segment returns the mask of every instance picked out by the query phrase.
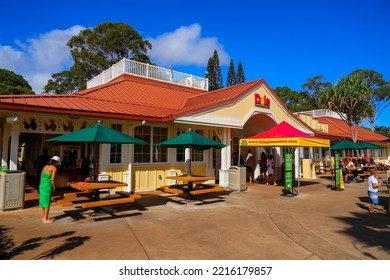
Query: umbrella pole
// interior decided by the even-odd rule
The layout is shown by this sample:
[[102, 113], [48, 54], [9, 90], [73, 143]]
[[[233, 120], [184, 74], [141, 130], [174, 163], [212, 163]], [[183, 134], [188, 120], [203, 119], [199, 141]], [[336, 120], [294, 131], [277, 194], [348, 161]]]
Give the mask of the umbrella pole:
[[98, 157], [98, 151], [97, 151], [99, 143], [98, 145], [98, 143], [94, 143], [94, 175], [93, 173], [94, 177], [93, 180], [96, 181], [98, 181], [98, 160], [97, 155]]
[[191, 166], [192, 158], [191, 160], [192, 156], [192, 150], [193, 149], [189, 148], [189, 154], [190, 152], [188, 160], [189, 161], [188, 166], [188, 175], [191, 176], [192, 170], [191, 171]]

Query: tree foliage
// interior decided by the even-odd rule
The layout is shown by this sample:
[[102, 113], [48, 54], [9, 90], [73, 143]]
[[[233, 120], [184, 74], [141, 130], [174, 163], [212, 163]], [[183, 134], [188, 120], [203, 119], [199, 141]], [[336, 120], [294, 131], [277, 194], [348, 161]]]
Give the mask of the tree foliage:
[[390, 127], [382, 126], [374, 126], [374, 131], [379, 134], [383, 135], [389, 138], [390, 138]]
[[244, 70], [242, 65], [241, 61], [240, 61], [237, 68], [236, 77], [236, 84], [238, 84], [245, 83], [246, 81]]
[[371, 116], [375, 113], [372, 104], [367, 100], [372, 93], [369, 86], [360, 75], [350, 75], [343, 78], [337, 83], [327, 90], [323, 92], [320, 102], [325, 108], [334, 111], [347, 123], [350, 128], [351, 135], [354, 142], [357, 142], [357, 129], [363, 120]]
[[0, 94], [34, 94], [32, 88], [29, 84], [23, 77], [23, 76], [17, 74], [11, 71], [4, 69], [0, 69]]
[[59, 73], [55, 73], [44, 88], [45, 92], [58, 93], [72, 93], [86, 88], [86, 82], [91, 79], [122, 59], [127, 58], [141, 62], [150, 63], [150, 59], [147, 55], [147, 51], [152, 48], [149, 41], [143, 40], [140, 34], [130, 26], [124, 23], [118, 23], [104, 22], [91, 29], [82, 30], [77, 36], [73, 36], [67, 43], [70, 49], [74, 64], [70, 69]]
[[237, 71], [235, 71], [234, 63], [232, 59], [231, 60], [229, 66], [227, 77], [227, 83], [226, 85], [227, 87], [232, 86], [238, 84], [244, 83], [246, 80], [243, 68], [241, 61], [239, 63], [237, 69]]
[[349, 76], [359, 75], [368, 86], [372, 94], [368, 96], [368, 100], [374, 108], [375, 112], [372, 116], [368, 116], [367, 119], [371, 125], [371, 129], [374, 129], [374, 123], [390, 104], [390, 83], [384, 79], [382, 74], [377, 72], [373, 70], [367, 70], [357, 69], [350, 73]]
[[286, 86], [282, 86], [284, 87], [276, 87], [274, 90], [286, 106], [293, 112], [295, 112], [306, 111], [308, 107], [307, 103], [310, 98], [307, 93], [302, 91], [300, 92], [293, 90]]
[[207, 72], [206, 77], [208, 78], [209, 82], [209, 91], [217, 90], [218, 89], [223, 88], [223, 79], [222, 75], [221, 70], [218, 53], [217, 50], [214, 50], [213, 56], [209, 58], [207, 66]]
[[315, 76], [312, 78], [308, 78], [306, 82], [302, 86], [302, 90], [304, 91], [300, 94], [305, 97], [302, 101], [305, 103], [304, 106], [306, 106], [306, 110], [310, 110], [321, 109], [321, 103], [320, 105], [319, 101], [321, 98], [322, 92], [329, 90], [332, 85], [330, 82], [326, 82], [324, 77], [321, 75], [317, 75], [319, 76]]
[[232, 58], [230, 61], [230, 62], [228, 70], [227, 79], [226, 87], [232, 86], [236, 84], [237, 77], [236, 76], [234, 63]]

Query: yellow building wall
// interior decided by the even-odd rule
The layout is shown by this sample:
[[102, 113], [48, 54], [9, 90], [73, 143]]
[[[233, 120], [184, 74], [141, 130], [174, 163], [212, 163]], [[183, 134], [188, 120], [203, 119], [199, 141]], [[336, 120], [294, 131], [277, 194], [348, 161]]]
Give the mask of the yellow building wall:
[[[236, 103], [219, 109], [202, 114], [186, 117], [192, 121], [203, 123], [218, 123], [222, 124], [225, 123], [230, 126], [234, 125], [238, 127], [243, 127], [250, 117], [258, 113], [262, 113], [267, 114], [271, 117], [278, 123], [285, 121], [291, 125], [305, 132], [308, 132], [306, 128], [301, 125], [287, 108], [283, 106], [277, 98], [270, 92], [269, 92], [265, 86], [261, 86]], [[255, 95], [257, 94], [261, 97], [265, 97], [270, 99], [270, 108], [257, 107], [255, 104]]]
[[[183, 174], [185, 170], [185, 163], [179, 164], [173, 166], [168, 164], [164, 165], [133, 166], [132, 171], [132, 184], [134, 187], [136, 192], [139, 191], [147, 191], [154, 190], [159, 187], [170, 184], [170, 180], [165, 178], [171, 175], [172, 171], [179, 175]], [[108, 167], [105, 172], [109, 177], [109, 179], [123, 182], [127, 182], [128, 178], [128, 170], [123, 167]], [[206, 163], [192, 163], [191, 169], [194, 174], [206, 174]], [[128, 187], [124, 187], [122, 188], [118, 188], [115, 190], [124, 190]]]
[[318, 122], [318, 120], [314, 119], [312, 116], [303, 114], [299, 114], [298, 117], [314, 130], [324, 132], [328, 132], [328, 125], [323, 123]]

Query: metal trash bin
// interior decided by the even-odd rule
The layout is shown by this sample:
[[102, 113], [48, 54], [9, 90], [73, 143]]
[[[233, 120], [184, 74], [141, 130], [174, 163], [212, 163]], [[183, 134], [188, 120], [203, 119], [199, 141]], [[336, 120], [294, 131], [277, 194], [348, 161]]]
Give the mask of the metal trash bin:
[[239, 191], [246, 190], [246, 167], [242, 166], [231, 166], [229, 169], [229, 186], [230, 190]]
[[0, 212], [5, 212], [3, 211], [7, 210], [24, 208], [25, 189], [25, 172], [17, 171], [11, 171], [7, 172], [0, 172]]

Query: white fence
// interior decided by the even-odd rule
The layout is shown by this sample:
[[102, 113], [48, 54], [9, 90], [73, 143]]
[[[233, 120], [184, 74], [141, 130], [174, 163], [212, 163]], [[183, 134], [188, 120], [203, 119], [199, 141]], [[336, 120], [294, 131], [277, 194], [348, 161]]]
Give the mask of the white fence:
[[164, 68], [131, 60], [127, 59], [123, 59], [112, 66], [91, 80], [87, 82], [87, 88], [94, 87], [105, 83], [124, 73], [126, 73], [147, 78], [171, 83], [199, 89], [203, 90], [208, 91], [208, 79], [172, 70], [173, 69]]

